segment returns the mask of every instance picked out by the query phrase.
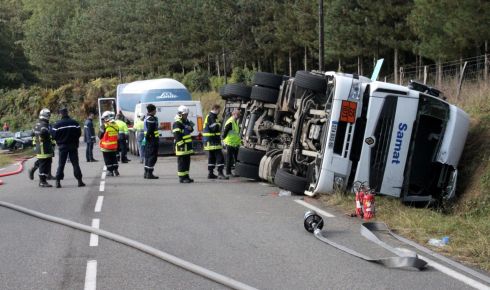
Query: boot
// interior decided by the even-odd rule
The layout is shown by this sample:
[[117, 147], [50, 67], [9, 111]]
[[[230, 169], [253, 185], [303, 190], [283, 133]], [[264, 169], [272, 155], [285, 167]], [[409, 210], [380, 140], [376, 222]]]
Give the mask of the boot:
[[60, 180], [57, 179], [56, 182], [56, 188], [61, 188], [61, 185]]
[[114, 170], [114, 174], [115, 176], [119, 176], [120, 174], [117, 168], [115, 169]]
[[214, 171], [209, 171], [208, 176], [207, 178], [210, 179], [214, 179], [219, 178], [212, 172]]
[[185, 178], [185, 179], [189, 180], [190, 183], [193, 183], [195, 181], [188, 176], [190, 175], [186, 175]]
[[148, 177], [148, 169], [145, 168], [144, 177], [144, 179], [147, 179]]
[[55, 177], [50, 174], [52, 173], [49, 173], [48, 177], [47, 175], [47, 180], [55, 180]]
[[37, 167], [35, 166], [31, 168], [28, 171], [28, 173], [29, 179], [34, 180], [34, 174], [37, 169]]
[[85, 183], [83, 183], [82, 179], [78, 179], [78, 187], [84, 187], [85, 185]]
[[98, 160], [92, 158], [90, 161], [91, 162], [98, 162]]
[[47, 184], [46, 177], [47, 176], [40, 176], [39, 188], [40, 187], [52, 187], [52, 185], [48, 183]]
[[218, 179], [222, 180], [226, 180], [230, 178], [229, 177], [224, 175], [222, 171], [219, 171], [218, 174]]
[[160, 177], [153, 175], [153, 170], [148, 170], [147, 179], [157, 179]]
[[184, 177], [180, 177], [180, 183], [190, 183], [192, 182], [191, 179]]

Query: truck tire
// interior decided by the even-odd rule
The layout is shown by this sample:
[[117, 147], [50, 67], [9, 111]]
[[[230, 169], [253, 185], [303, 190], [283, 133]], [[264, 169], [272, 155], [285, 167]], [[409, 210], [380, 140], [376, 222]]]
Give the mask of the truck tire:
[[238, 152], [238, 156], [237, 157], [238, 161], [246, 163], [252, 165], [259, 166], [261, 160], [265, 153], [264, 151], [255, 150], [253, 149], [249, 149], [245, 147], [240, 147]]
[[294, 175], [290, 173], [283, 168], [278, 168], [275, 175], [274, 179], [274, 183], [279, 187], [297, 194], [304, 194], [304, 192], [307, 188], [308, 183], [306, 178]]
[[237, 162], [236, 164], [236, 168], [235, 169], [239, 176], [242, 177], [251, 179], [256, 180], [260, 180], [260, 178], [258, 174], [259, 168], [258, 166], [245, 163], [241, 162]]
[[251, 91], [251, 87], [241, 83], [236, 83], [234, 84], [228, 84], [224, 86], [222, 92], [220, 91], [222, 98], [226, 100], [227, 99], [235, 97], [235, 98], [239, 98], [243, 100], [248, 100], [250, 99]]
[[283, 81], [283, 76], [265, 72], [258, 72], [254, 75], [252, 84], [255, 85], [271, 88], [275, 89], [279, 89]]
[[252, 86], [251, 94], [250, 98], [256, 100], [261, 101], [265, 103], [276, 103], [278, 98], [279, 92], [279, 90], [277, 89], [268, 88], [259, 86], [254, 86], [253, 88]]
[[295, 77], [295, 83], [297, 87], [299, 87], [311, 90], [315, 92], [321, 93], [325, 93], [326, 91], [327, 86], [327, 82], [326, 78], [321, 76], [315, 75], [307, 71], [297, 71]]

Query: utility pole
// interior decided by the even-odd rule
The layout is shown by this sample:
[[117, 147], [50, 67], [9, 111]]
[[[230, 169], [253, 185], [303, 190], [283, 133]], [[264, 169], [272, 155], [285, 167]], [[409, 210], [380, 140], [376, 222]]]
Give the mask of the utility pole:
[[319, 0], [319, 70], [323, 72], [324, 66], [324, 19], [323, 4], [323, 0]]

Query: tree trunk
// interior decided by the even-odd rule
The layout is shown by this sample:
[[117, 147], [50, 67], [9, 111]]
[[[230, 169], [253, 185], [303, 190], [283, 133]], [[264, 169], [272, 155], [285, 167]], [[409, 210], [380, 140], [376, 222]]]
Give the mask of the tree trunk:
[[359, 56], [357, 57], [358, 63], [358, 73], [357, 71], [358, 75], [361, 75], [361, 57]]
[[488, 50], [488, 41], [485, 41], [485, 55], [484, 72], [484, 76], [485, 84], [487, 84], [488, 78], [488, 69], [489, 65]]
[[342, 71], [341, 60], [342, 59], [338, 58], [338, 71], [341, 72]]
[[207, 58], [207, 67], [208, 75], [211, 75], [211, 66], [210, 57], [208, 53]]
[[290, 49], [288, 53], [289, 67], [289, 75], [292, 76], [292, 54]]
[[215, 61], [216, 65], [216, 69], [218, 77], [221, 77], [220, 63], [220, 59], [219, 56], [215, 56], [216, 62]]
[[394, 83], [398, 83], [398, 69], [399, 71], [398, 64], [398, 50], [396, 47], [394, 50]]
[[307, 48], [305, 45], [304, 52], [304, 69], [306, 72], [307, 68]]

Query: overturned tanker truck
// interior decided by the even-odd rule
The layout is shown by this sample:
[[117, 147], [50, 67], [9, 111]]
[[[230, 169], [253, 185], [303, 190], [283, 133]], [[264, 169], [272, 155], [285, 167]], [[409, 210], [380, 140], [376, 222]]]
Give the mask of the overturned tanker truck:
[[292, 192], [310, 195], [332, 192], [336, 189], [350, 189], [356, 180], [366, 182], [378, 193], [400, 198], [406, 202], [428, 202], [454, 198], [458, 173], [457, 167], [465, 142], [469, 126], [469, 117], [465, 112], [444, 100], [439, 90], [412, 81], [407, 87], [390, 83], [374, 81], [358, 75], [332, 72], [298, 71], [293, 79], [260, 72], [250, 91], [250, 101], [240, 105], [244, 111], [241, 126], [242, 146], [239, 152], [237, 167], [238, 174], [248, 178], [266, 180]]

